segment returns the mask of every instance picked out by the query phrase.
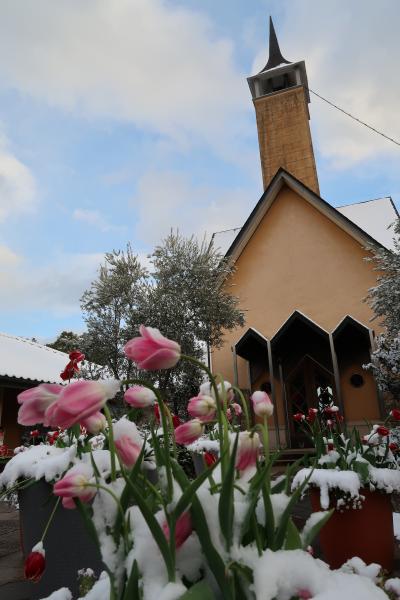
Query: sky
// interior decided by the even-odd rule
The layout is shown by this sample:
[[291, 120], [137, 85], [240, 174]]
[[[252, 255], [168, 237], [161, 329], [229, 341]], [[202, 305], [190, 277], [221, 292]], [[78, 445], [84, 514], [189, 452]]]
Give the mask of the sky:
[[[67, 0], [1, 0], [0, 15], [0, 331], [50, 342], [63, 330], [83, 331], [79, 299], [94, 278], [106, 251], [124, 248], [129, 241], [143, 260], [173, 227], [186, 235], [209, 236], [215, 231], [241, 226], [263, 192], [254, 111], [246, 79], [266, 64], [268, 52], [268, 17], [272, 15], [283, 55], [290, 61], [305, 60], [310, 88], [392, 137], [400, 139], [398, 62], [400, 58], [399, 0], [323, 0]], [[322, 198], [336, 206], [390, 195], [400, 205], [400, 147], [387, 141], [313, 97], [310, 107], [312, 133]]]

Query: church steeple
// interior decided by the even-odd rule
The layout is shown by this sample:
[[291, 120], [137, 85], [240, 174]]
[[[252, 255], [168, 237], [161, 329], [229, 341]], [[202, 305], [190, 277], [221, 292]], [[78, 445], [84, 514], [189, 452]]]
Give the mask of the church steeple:
[[259, 73], [247, 79], [255, 106], [264, 189], [266, 188], [279, 168], [283, 167], [318, 194], [319, 188], [309, 124], [308, 104], [310, 100], [306, 70], [304, 61], [290, 62], [284, 58], [281, 52], [273, 23], [270, 16], [269, 55], [268, 62]]
[[268, 61], [266, 65], [261, 72], [269, 69], [274, 68], [282, 64], [290, 64], [290, 61], [287, 61], [283, 56], [280, 49], [271, 15], [269, 21], [269, 56]]

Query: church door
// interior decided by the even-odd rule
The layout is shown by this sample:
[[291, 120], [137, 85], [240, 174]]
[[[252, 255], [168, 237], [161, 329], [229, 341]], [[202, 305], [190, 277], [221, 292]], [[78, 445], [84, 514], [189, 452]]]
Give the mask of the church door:
[[291, 448], [303, 448], [312, 447], [312, 444], [308, 437], [303, 433], [303, 428], [293, 420], [293, 414], [300, 413], [307, 414], [309, 408], [318, 408], [318, 401], [317, 388], [329, 386], [334, 390], [334, 378], [332, 373], [323, 367], [309, 356], [305, 356], [289, 375], [285, 383], [291, 443]]

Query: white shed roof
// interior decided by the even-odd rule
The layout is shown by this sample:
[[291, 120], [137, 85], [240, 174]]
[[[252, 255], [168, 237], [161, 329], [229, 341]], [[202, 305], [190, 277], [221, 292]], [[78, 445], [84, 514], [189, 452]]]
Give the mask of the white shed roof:
[[0, 333], [0, 377], [5, 377], [43, 382], [58, 383], [63, 383], [60, 377], [60, 373], [62, 372], [69, 361], [68, 354], [53, 349], [21, 337], [12, 336], [8, 334]]

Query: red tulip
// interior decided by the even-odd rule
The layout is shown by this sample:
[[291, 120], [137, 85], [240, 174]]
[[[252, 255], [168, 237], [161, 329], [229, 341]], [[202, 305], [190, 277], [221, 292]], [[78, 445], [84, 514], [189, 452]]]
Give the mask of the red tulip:
[[310, 423], [314, 423], [318, 413], [318, 410], [314, 408], [309, 408], [308, 412], [307, 421]]
[[398, 409], [393, 409], [390, 411], [390, 415], [394, 420], [399, 421], [400, 421], [400, 410]]
[[179, 416], [173, 414], [172, 417], [172, 421], [174, 429], [175, 429], [181, 425], [182, 423], [179, 417]]
[[24, 566], [24, 572], [25, 578], [34, 582], [38, 582], [41, 578], [45, 569], [45, 552], [43, 546], [40, 541], [32, 550], [30, 554], [26, 558]]
[[212, 452], [204, 452], [203, 457], [205, 462], [208, 467], [212, 466], [217, 460], [214, 454], [210, 453]]
[[35, 429], [35, 430], [30, 431], [30, 436], [34, 438], [38, 437], [40, 434], [39, 430]]
[[376, 430], [377, 431], [375, 432], [384, 437], [389, 435], [390, 432], [389, 429], [383, 426], [379, 426]]
[[300, 422], [306, 419], [305, 415], [303, 413], [297, 413], [293, 415], [293, 418], [296, 422]]
[[396, 443], [392, 442], [389, 444], [389, 448], [392, 452], [396, 452], [399, 450], [399, 446]]
[[[177, 520], [175, 526], [175, 545], [177, 549], [182, 545], [191, 534], [193, 530], [193, 527], [190, 514], [189, 512], [184, 512]], [[162, 526], [164, 534], [169, 542], [170, 531], [166, 520]]]

